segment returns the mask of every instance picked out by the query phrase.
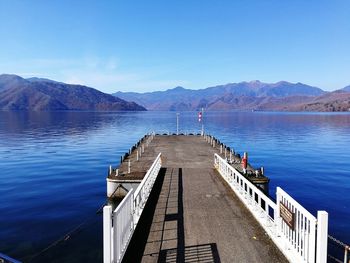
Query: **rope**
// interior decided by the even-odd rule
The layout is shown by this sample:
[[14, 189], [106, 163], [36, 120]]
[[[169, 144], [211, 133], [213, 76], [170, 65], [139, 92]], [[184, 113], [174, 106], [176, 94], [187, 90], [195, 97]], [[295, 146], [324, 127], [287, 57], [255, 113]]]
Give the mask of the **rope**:
[[[328, 235], [328, 238], [336, 244], [341, 247], [345, 249], [345, 253], [347, 250], [350, 251], [350, 247], [341, 241], [330, 235]], [[328, 253], [328, 257], [336, 262], [343, 263], [343, 261], [329, 254]]]
[[338, 263], [343, 263], [343, 261], [339, 260], [339, 259], [332, 256], [333, 255], [328, 254], [328, 258], [332, 259], [333, 260]]
[[26, 260], [27, 258], [29, 263], [30, 262], [34, 259], [38, 257], [44, 253], [62, 242], [66, 242], [67, 241], [77, 232], [83, 228], [89, 221], [96, 220], [96, 215], [101, 213], [101, 208], [107, 203], [105, 203], [100, 206], [100, 207], [96, 212], [94, 216], [92, 216], [86, 219], [80, 223], [78, 225], [68, 232], [61, 237], [51, 243], [46, 247], [40, 251], [36, 253], [25, 257]]
[[330, 235], [328, 235], [328, 238], [337, 244], [345, 248], [345, 249], [349, 249], [350, 252], [350, 246], [348, 245], [347, 245], [341, 241]]

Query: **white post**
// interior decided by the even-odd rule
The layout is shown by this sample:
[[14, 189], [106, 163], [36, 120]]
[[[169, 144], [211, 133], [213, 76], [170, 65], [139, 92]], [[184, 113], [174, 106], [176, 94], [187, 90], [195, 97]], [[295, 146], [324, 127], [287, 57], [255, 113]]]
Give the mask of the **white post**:
[[137, 148], [136, 154], [137, 152], [137, 154], [136, 158], [138, 162], [139, 160], [139, 152]]
[[[244, 157], [245, 159], [248, 159], [248, 154], [246, 153], [248, 152], [244, 152]], [[248, 162], [248, 160], [247, 160], [247, 164]]]
[[317, 242], [316, 255], [316, 263], [326, 263], [327, 261], [327, 257], [328, 237], [328, 213], [325, 211], [318, 211], [317, 214], [317, 239], [316, 244]]
[[222, 145], [220, 145], [220, 154], [222, 154]]
[[179, 113], [176, 113], [177, 121], [176, 119], [177, 123], [177, 135], [179, 135]]
[[104, 206], [103, 211], [103, 262], [106, 263], [111, 263], [112, 261], [112, 249], [111, 251], [112, 246], [111, 241], [112, 243], [111, 229], [112, 231], [112, 216], [111, 218], [112, 212], [112, 207], [110, 206]]
[[119, 174], [119, 169], [116, 169], [116, 176], [120, 175]]
[[204, 133], [204, 109], [203, 107], [201, 111], [202, 112], [201, 116], [202, 114], [201, 119], [202, 125], [201, 134], [203, 137]]
[[130, 173], [131, 167], [130, 160], [128, 160], [128, 173]]
[[225, 152], [224, 156], [225, 154], [225, 160], [226, 158], [226, 146], [225, 149], [224, 154]]
[[276, 204], [277, 206], [274, 212], [274, 219], [276, 228], [277, 236], [278, 237], [280, 237], [282, 234], [282, 220], [280, 216], [280, 203], [282, 200], [280, 191], [280, 187], [277, 187], [276, 190]]
[[143, 143], [141, 147], [142, 149], [142, 153], [144, 153], [144, 145]]
[[109, 169], [109, 175], [111, 175], [112, 171], [112, 166], [110, 164]]
[[[310, 262], [317, 262], [316, 259], [316, 229], [317, 219], [313, 220], [310, 220], [310, 224], [309, 245], [309, 256], [308, 258]], [[326, 263], [326, 261], [319, 261], [322, 262]], [[326, 253], [327, 252], [327, 248], [325, 248]], [[326, 255], [326, 260], [327, 258], [327, 253]]]

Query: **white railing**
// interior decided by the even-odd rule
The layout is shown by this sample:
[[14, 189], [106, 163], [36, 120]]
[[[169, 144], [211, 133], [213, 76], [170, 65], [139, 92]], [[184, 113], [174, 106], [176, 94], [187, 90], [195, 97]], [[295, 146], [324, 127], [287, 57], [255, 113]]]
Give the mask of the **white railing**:
[[121, 262], [126, 251], [129, 243], [136, 227], [145, 205], [147, 201], [161, 167], [161, 152], [159, 154], [153, 163], [140, 184], [135, 191], [131, 189], [116, 209], [112, 212], [112, 205], [107, 205], [103, 207], [103, 243], [104, 263], [117, 263]]
[[113, 214], [113, 225], [114, 229], [113, 240], [113, 255], [115, 255], [114, 259], [116, 262], [120, 262], [122, 258], [133, 233], [134, 227], [133, 217], [131, 216], [133, 211], [133, 189], [131, 189], [127, 195], [118, 206], [115, 210]]
[[158, 174], [161, 167], [161, 153], [159, 153], [159, 154], [148, 171], [140, 184], [135, 191], [134, 196], [134, 225], [136, 226], [141, 215], [143, 210], [153, 186]]
[[[328, 213], [324, 211], [318, 211], [318, 215], [317, 219], [285, 192], [281, 188], [277, 187], [277, 202], [273, 201], [226, 161], [217, 154], [214, 154], [214, 165], [221, 175], [249, 210], [290, 262], [326, 263], [327, 259]], [[292, 216], [292, 225], [290, 226], [282, 219], [280, 207], [282, 205], [287, 208], [288, 213]]]

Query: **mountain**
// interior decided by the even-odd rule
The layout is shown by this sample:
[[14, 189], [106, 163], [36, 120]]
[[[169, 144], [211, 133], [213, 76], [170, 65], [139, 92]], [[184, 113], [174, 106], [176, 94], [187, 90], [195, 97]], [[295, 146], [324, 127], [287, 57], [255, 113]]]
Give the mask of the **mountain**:
[[114, 96], [109, 95], [92, 88], [80, 85], [73, 85], [57, 82], [51, 80], [35, 78], [27, 79], [14, 75], [2, 74], [4, 75], [0, 75], [0, 110], [35, 110], [39, 111], [43, 110], [47, 111], [52, 110], [95, 110], [99, 111], [110, 110], [121, 110], [140, 111], [145, 110], [145, 108], [133, 102], [129, 102]]
[[343, 91], [350, 92], [350, 85], [345, 87], [341, 90]]
[[15, 88], [21, 86], [21, 87], [28, 86], [29, 84], [26, 80], [16, 75], [4, 74], [2, 75], [0, 75], [0, 92], [7, 89]]
[[350, 92], [342, 91], [344, 92], [335, 91], [319, 96], [318, 96], [311, 100], [306, 103], [295, 105], [288, 110], [299, 111], [314, 111], [327, 112], [331, 112], [350, 111]]
[[59, 82], [45, 78], [32, 77], [30, 78], [26, 78], [27, 81], [34, 82], [46, 82], [55, 83], [59, 83], [64, 84], [63, 82]]
[[234, 109], [245, 110], [274, 111], [304, 111], [329, 112], [350, 111], [350, 92], [342, 91], [335, 91], [316, 96], [299, 96], [277, 97], [256, 97], [242, 96], [238, 97], [227, 95], [220, 98], [208, 104], [207, 109], [210, 110], [230, 110]]
[[[321, 89], [300, 83], [291, 83], [284, 81], [270, 84], [257, 81], [250, 82], [233, 83], [216, 86], [198, 90], [194, 90], [186, 89], [182, 87], [178, 87], [164, 91], [150, 92], [146, 93], [124, 92], [119, 92], [111, 94], [127, 100], [132, 100], [150, 110], [197, 110], [203, 107], [210, 110], [235, 109], [241, 110], [262, 108], [266, 108], [267, 102], [277, 104], [279, 100], [285, 102], [290, 101], [290, 103], [294, 101], [309, 101], [311, 97], [317, 96], [327, 93]], [[294, 97], [294, 99], [283, 99], [289, 97]]]

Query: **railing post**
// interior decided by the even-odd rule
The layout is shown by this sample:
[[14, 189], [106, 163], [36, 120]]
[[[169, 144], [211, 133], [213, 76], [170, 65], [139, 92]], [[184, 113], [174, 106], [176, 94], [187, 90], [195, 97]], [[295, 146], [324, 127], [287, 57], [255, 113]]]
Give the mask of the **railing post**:
[[[316, 228], [317, 220], [310, 220], [310, 224], [309, 243], [309, 262], [319, 262], [326, 263], [327, 261], [327, 247], [328, 246], [324, 247], [326, 254], [325, 261], [318, 261], [316, 260], [316, 256], [317, 248], [318, 244], [316, 244]], [[326, 242], [327, 244], [327, 241]], [[322, 247], [322, 244], [321, 245]]]
[[327, 261], [327, 257], [328, 237], [328, 213], [325, 211], [318, 211], [317, 214], [317, 238], [316, 259], [316, 263], [326, 263]]
[[276, 208], [274, 212], [274, 219], [276, 227], [276, 235], [277, 237], [281, 236], [282, 232], [282, 219], [280, 217], [280, 202], [282, 201], [281, 198], [281, 193], [279, 191], [280, 187], [277, 187], [276, 190]]
[[112, 261], [112, 249], [111, 251], [112, 246], [111, 241], [112, 243], [112, 238], [111, 234], [112, 228], [112, 206], [108, 205], [110, 206], [104, 206], [103, 211], [103, 262], [106, 263], [111, 263]]
[[135, 229], [134, 220], [135, 220], [134, 215], [135, 217], [135, 202], [134, 189], [130, 190], [133, 191], [132, 196], [132, 198], [130, 204], [131, 207], [130, 208], [131, 224], [132, 234]]

